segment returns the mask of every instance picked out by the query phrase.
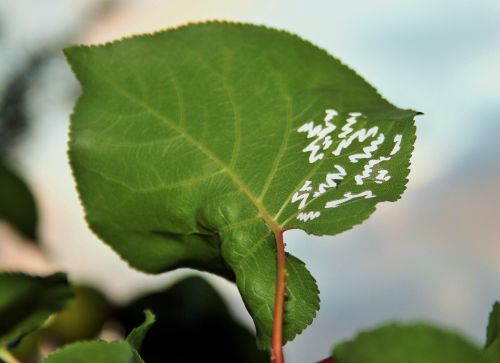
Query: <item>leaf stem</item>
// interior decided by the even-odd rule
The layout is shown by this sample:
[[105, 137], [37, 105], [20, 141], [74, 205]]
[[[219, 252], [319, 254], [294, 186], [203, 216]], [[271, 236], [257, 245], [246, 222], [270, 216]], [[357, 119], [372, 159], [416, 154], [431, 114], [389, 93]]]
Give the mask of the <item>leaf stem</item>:
[[276, 289], [273, 321], [272, 342], [272, 362], [277, 363], [284, 363], [283, 346], [283, 321], [286, 283], [286, 262], [285, 247], [283, 237], [284, 230], [279, 229], [275, 231], [275, 235], [277, 251], [277, 268]]
[[5, 347], [0, 347], [0, 360], [1, 360], [6, 363], [22, 363]]

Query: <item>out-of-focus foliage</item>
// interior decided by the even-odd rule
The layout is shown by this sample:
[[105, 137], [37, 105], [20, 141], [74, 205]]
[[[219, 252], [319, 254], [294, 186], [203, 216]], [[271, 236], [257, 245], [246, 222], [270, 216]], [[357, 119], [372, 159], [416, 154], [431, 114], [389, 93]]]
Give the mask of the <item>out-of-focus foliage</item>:
[[106, 342], [102, 341], [94, 341], [73, 343], [62, 348], [53, 353], [42, 362], [44, 363], [86, 363], [90, 362], [95, 363], [144, 363], [137, 351], [141, 344], [150, 327], [154, 324], [155, 318], [154, 314], [150, 311], [145, 311], [145, 321], [139, 326], [133, 329], [125, 341]]
[[0, 154], [0, 219], [10, 224], [30, 240], [35, 240], [37, 235], [38, 215], [35, 200], [29, 188], [19, 175], [16, 174], [2, 159]]
[[49, 316], [65, 308], [73, 297], [73, 292], [71, 287], [68, 282], [65, 274], [59, 273], [44, 277], [39, 277], [31, 276], [19, 273], [0, 273], [0, 345], [12, 344], [25, 335], [38, 328], [47, 320]]
[[497, 329], [498, 317], [498, 302], [491, 316], [488, 328], [488, 342], [486, 351], [455, 332], [424, 323], [404, 324], [392, 323], [361, 333], [351, 340], [337, 345], [333, 352], [333, 358], [336, 363], [449, 363], [495, 363], [499, 362]]
[[73, 342], [79, 340], [85, 340], [94, 338], [98, 336], [104, 324], [109, 317], [111, 310], [110, 303], [102, 292], [90, 286], [78, 285], [74, 287], [75, 293], [75, 298], [70, 307], [53, 318], [50, 323], [44, 330], [44, 337], [63, 343]]
[[28, 125], [29, 121], [27, 106], [27, 94], [35, 75], [37, 74], [45, 62], [49, 59], [50, 55], [43, 52], [33, 57], [28, 60], [27, 65], [11, 77], [9, 81], [4, 87], [0, 87], [0, 154], [5, 154]]
[[496, 362], [500, 362], [500, 302], [496, 302], [493, 307], [489, 317], [488, 327], [487, 328], [486, 341], [485, 348], [488, 355]]
[[222, 299], [206, 280], [198, 277], [189, 277], [166, 289], [140, 298], [121, 308], [116, 313], [115, 318], [124, 325], [128, 332], [140, 321], [143, 309], [150, 309], [155, 311], [157, 318], [140, 350], [141, 355], [147, 363], [163, 363], [167, 361], [178, 362], [183, 361], [187, 362], [210, 361], [223, 363], [227, 362], [254, 363], [267, 363], [269, 359], [268, 353], [257, 350], [254, 336], [232, 318]]
[[43, 333], [43, 329], [41, 330], [37, 330], [29, 333], [20, 340], [17, 345], [13, 346], [10, 350], [13, 355], [20, 361], [23, 363], [34, 363], [39, 362], [40, 358], [40, 345], [42, 341]]

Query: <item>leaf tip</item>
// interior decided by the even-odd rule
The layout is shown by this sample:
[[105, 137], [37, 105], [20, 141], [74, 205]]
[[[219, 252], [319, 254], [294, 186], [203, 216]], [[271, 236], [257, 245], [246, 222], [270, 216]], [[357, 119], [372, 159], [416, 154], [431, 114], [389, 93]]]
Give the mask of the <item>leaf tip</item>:
[[133, 329], [127, 337], [126, 340], [129, 345], [138, 352], [147, 333], [156, 320], [156, 315], [150, 310], [148, 309], [144, 311], [145, 319], [143, 323], [139, 326]]

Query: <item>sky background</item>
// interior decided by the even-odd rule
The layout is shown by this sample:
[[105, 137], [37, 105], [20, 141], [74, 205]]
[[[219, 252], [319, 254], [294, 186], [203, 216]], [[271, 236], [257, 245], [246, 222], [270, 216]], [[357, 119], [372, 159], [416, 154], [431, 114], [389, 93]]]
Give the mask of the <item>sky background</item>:
[[[62, 57], [60, 46], [77, 42], [91, 44], [199, 20], [222, 19], [252, 22], [288, 30], [320, 46], [353, 68], [395, 105], [425, 112], [417, 120], [417, 139], [408, 188], [400, 202], [380, 204], [371, 219], [350, 231], [334, 237], [312, 237], [298, 231], [286, 233], [287, 249], [305, 262], [317, 280], [321, 293], [321, 309], [314, 323], [285, 349], [288, 363], [312, 362], [326, 356], [334, 342], [352, 336], [356, 331], [393, 319], [403, 320], [426, 319], [459, 329], [478, 342], [483, 343], [487, 316], [493, 302], [500, 299], [500, 30], [500, 2], [496, 0], [361, 0], [345, 1], [253, 0], [135, 0], [107, 2], [95, 0], [0, 0], [0, 93], [9, 76], [22, 69], [32, 55], [45, 52], [52, 55], [37, 75], [29, 92], [28, 103], [31, 126], [14, 149], [12, 161], [34, 189], [41, 213], [40, 233], [54, 268], [67, 270], [73, 280], [94, 283], [101, 287], [115, 300], [122, 301], [191, 272], [181, 271], [159, 276], [148, 276], [131, 269], [86, 228], [66, 158], [67, 131], [70, 112], [79, 88]], [[219, 277], [209, 277], [227, 300], [232, 312], [246, 325], [253, 326], [235, 287]], [[9, 232], [0, 229], [0, 264], [5, 263]]]

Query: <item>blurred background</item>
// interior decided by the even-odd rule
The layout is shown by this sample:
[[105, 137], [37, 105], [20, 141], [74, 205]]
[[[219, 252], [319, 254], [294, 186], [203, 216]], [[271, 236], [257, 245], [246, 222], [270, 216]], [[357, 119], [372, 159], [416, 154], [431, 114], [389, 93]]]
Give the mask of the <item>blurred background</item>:
[[93, 44], [200, 20], [223, 19], [258, 23], [291, 31], [327, 50], [359, 73], [395, 105], [425, 112], [417, 120], [417, 141], [408, 188], [401, 201], [381, 204], [371, 219], [351, 231], [332, 237], [311, 237], [297, 231], [287, 232], [287, 249], [305, 262], [317, 280], [321, 293], [321, 309], [313, 325], [285, 348], [288, 363], [312, 362], [327, 356], [333, 343], [351, 336], [357, 331], [389, 320], [428, 320], [461, 330], [478, 343], [483, 343], [487, 316], [493, 302], [500, 299], [500, 4], [497, 0], [355, 0], [349, 1], [323, 0], [117, 0], [0, 0], [0, 152], [5, 163], [26, 181], [36, 200], [38, 225], [37, 231], [17, 231], [0, 220], [0, 270], [22, 270], [34, 273], [46, 273], [57, 270], [67, 271], [72, 281], [99, 287], [113, 304], [125, 304], [146, 293], [170, 286], [186, 275], [202, 275], [214, 286], [238, 324], [251, 330], [253, 325], [234, 286], [221, 278], [184, 270], [153, 277], [133, 270], [90, 232], [85, 224], [66, 156], [67, 132], [72, 105], [79, 94], [79, 87], [62, 56], [61, 47], [74, 43]]

